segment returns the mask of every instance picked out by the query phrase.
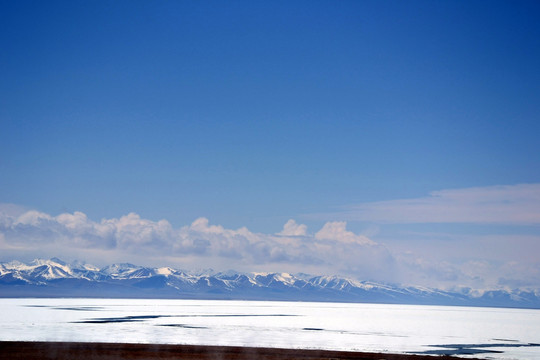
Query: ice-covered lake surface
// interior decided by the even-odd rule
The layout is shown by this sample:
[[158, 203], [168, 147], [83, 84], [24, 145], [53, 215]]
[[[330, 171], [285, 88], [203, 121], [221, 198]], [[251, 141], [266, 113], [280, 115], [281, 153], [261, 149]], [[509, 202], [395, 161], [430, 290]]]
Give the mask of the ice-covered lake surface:
[[102, 299], [0, 299], [2, 314], [0, 318], [0, 340], [114, 342], [245, 346], [344, 350], [400, 353], [455, 354], [464, 357], [471, 356], [494, 359], [540, 359], [540, 310], [434, 306], [291, 302], [179, 300]]

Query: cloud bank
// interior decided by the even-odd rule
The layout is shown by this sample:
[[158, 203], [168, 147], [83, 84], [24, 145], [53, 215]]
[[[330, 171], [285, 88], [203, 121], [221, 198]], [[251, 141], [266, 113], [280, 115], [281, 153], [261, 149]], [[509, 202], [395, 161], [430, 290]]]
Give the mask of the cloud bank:
[[32, 254], [37, 252], [42, 256], [61, 256], [106, 261], [142, 261], [161, 265], [165, 262], [189, 266], [224, 267], [237, 269], [282, 271], [317, 270], [321, 272], [354, 274], [366, 278], [390, 277], [389, 270], [394, 259], [385, 247], [364, 236], [346, 230], [346, 222], [328, 222], [317, 233], [309, 234], [305, 225], [289, 220], [284, 226], [282, 231], [276, 234], [255, 233], [244, 227], [234, 230], [211, 224], [207, 218], [198, 218], [189, 225], [175, 229], [167, 220], [153, 221], [142, 218], [134, 212], [118, 218], [91, 221], [83, 212], [65, 213], [55, 216], [33, 210], [11, 214], [7, 211], [0, 211], [0, 248], [4, 254]]
[[[468, 286], [476, 288], [521, 287], [540, 289], [540, 233], [540, 184], [525, 184], [435, 191], [422, 198], [365, 203], [347, 208], [343, 213], [327, 214], [327, 218], [337, 220], [325, 222], [315, 233], [293, 219], [287, 221], [280, 232], [272, 234], [254, 232], [245, 227], [230, 229], [214, 224], [202, 216], [186, 226], [175, 227], [166, 220], [153, 221], [132, 213], [120, 217], [95, 221], [82, 212], [64, 213], [56, 216], [14, 205], [0, 204], [0, 261], [20, 260], [24, 261], [39, 257], [59, 257], [68, 260], [86, 260], [99, 266], [116, 262], [132, 262], [146, 266], [167, 265], [189, 269], [212, 268], [216, 270], [302, 272], [314, 274], [347, 275], [359, 279], [448, 288]], [[368, 236], [351, 232], [345, 221], [377, 222], [381, 231]], [[441, 223], [438, 233], [423, 229], [423, 224]], [[483, 224], [482, 231], [469, 230], [459, 224]]]

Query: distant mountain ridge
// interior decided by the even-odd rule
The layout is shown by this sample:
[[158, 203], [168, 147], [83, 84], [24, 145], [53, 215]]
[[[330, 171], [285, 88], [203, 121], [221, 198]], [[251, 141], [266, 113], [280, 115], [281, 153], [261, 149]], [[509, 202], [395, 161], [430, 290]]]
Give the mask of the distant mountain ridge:
[[206, 271], [192, 273], [168, 267], [150, 268], [127, 263], [114, 264], [100, 268], [81, 262], [67, 263], [55, 257], [49, 260], [37, 259], [27, 264], [17, 261], [0, 263], [0, 297], [92, 297], [137, 298], [217, 299], [316, 301], [405, 304], [515, 307], [540, 308], [540, 292], [520, 290], [493, 290], [480, 292], [469, 289], [457, 291], [447, 291], [423, 287], [390, 285], [335, 276], [326, 276], [294, 275], [286, 273], [239, 273], [230, 271], [225, 273]]

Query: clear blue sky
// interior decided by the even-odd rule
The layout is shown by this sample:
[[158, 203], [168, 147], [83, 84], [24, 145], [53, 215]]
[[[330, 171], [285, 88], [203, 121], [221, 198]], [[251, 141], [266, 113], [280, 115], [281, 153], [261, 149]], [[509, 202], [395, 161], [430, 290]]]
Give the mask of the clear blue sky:
[[[344, 215], [343, 207], [387, 201], [427, 198], [431, 191], [540, 183], [540, 2], [534, 1], [0, 1], [0, 201], [41, 211], [52, 216], [80, 211], [94, 221], [120, 217], [132, 212], [152, 221], [167, 219], [176, 229], [201, 216], [232, 230], [246, 225], [253, 232], [276, 233], [292, 217], [315, 232], [329, 220], [348, 220], [348, 228], [361, 233], [375, 223], [378, 231], [393, 233], [395, 225], [382, 226], [379, 218]], [[519, 231], [538, 236], [538, 222], [534, 221]]]

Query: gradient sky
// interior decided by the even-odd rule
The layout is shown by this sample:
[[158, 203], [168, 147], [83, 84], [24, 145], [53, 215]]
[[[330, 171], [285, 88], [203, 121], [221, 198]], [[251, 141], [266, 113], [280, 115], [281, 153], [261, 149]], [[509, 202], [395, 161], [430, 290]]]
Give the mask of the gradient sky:
[[445, 286], [540, 287], [540, 3], [536, 1], [0, 1], [0, 204], [0, 260], [55, 256], [99, 262], [106, 260], [226, 268], [343, 273], [360, 278]]

